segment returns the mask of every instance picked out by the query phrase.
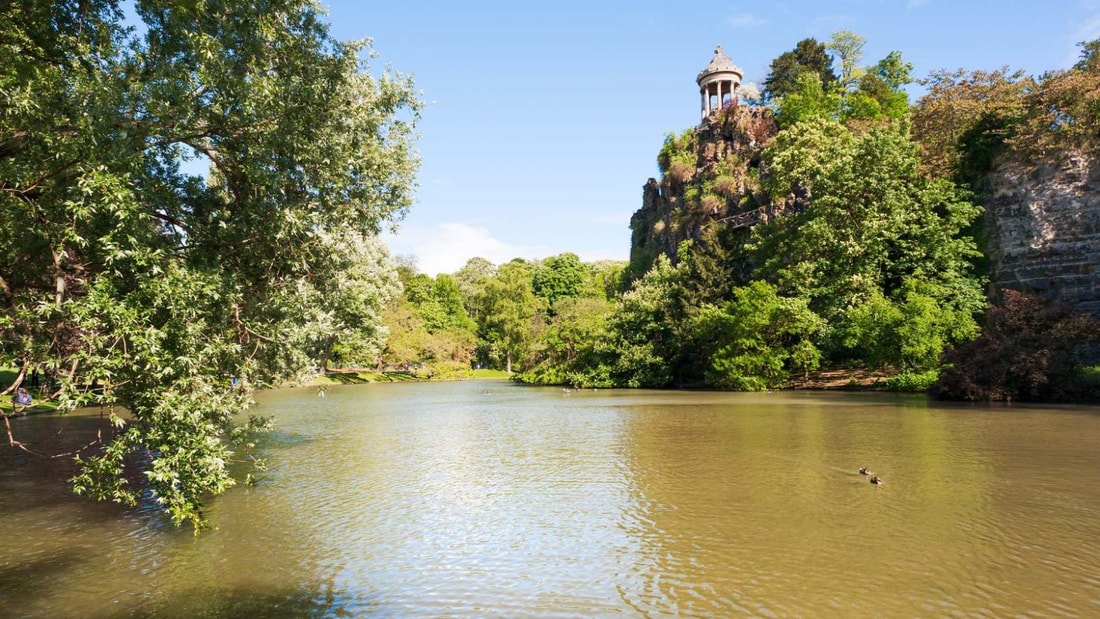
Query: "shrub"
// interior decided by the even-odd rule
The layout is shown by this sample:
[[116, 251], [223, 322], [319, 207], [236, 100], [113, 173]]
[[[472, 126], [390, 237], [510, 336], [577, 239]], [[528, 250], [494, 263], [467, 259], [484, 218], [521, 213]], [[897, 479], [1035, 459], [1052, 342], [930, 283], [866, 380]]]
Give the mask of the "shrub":
[[978, 401], [999, 400], [1064, 400], [1079, 396], [1084, 389], [1081, 352], [1088, 343], [1100, 341], [1100, 322], [1090, 316], [1072, 313], [1068, 308], [1054, 306], [1040, 297], [1006, 289], [1002, 302], [989, 308], [985, 330], [978, 338], [948, 351], [943, 357], [945, 366], [932, 389], [933, 396], [943, 399]]
[[923, 393], [929, 390], [939, 377], [939, 370], [929, 370], [924, 372], [910, 371], [903, 372], [886, 380], [884, 384], [885, 388], [890, 391], [912, 393]]

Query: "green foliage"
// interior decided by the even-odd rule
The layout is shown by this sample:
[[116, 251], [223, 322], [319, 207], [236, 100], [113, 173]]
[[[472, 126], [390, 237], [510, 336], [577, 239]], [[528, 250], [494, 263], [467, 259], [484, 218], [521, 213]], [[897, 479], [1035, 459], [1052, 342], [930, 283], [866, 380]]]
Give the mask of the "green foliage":
[[[100, 401], [115, 401], [130, 413], [100, 451], [82, 457], [74, 488], [92, 496], [127, 502], [147, 493], [176, 522], [200, 522], [204, 498], [229, 488], [234, 420], [249, 406], [249, 389], [314, 372], [335, 342], [369, 351], [381, 336], [375, 315], [392, 285], [371, 245], [382, 224], [407, 210], [417, 164], [410, 141], [419, 106], [409, 80], [393, 75], [371, 76], [361, 58], [371, 53], [364, 43], [334, 42], [312, 2], [206, 2], [200, 7], [140, 0], [132, 6], [136, 29], [124, 25], [122, 4], [105, 0], [59, 2], [19, 3], [0, 10], [0, 218], [0, 261], [9, 266], [0, 282], [0, 342], [5, 358], [18, 354], [47, 369], [64, 408]], [[211, 165], [210, 181], [181, 172], [180, 161], [198, 156]], [[240, 377], [240, 388], [230, 387], [230, 377]]]
[[[904, 61], [899, 52], [893, 51], [873, 66], [861, 68], [863, 38], [850, 31], [838, 31], [827, 45], [821, 45], [820, 54], [824, 58], [826, 47], [840, 66], [841, 75], [838, 79], [829, 67], [827, 71], [807, 68], [795, 62], [792, 51], [773, 61], [774, 88], [769, 88], [771, 99], [777, 105], [779, 126], [786, 128], [811, 119], [822, 118], [851, 121], [875, 121], [885, 118], [897, 120], [908, 116], [908, 95], [902, 88], [911, 82], [912, 64]], [[777, 73], [776, 63], [782, 61], [781, 72]]]
[[826, 48], [833, 54], [835, 62], [839, 62], [840, 68], [839, 84], [842, 91], [849, 91], [855, 88], [865, 71], [860, 65], [863, 55], [862, 49], [866, 41], [863, 37], [849, 30], [842, 30], [833, 33], [830, 42], [826, 44]]
[[793, 50], [785, 52], [771, 61], [768, 74], [763, 83], [765, 93], [769, 99], [781, 98], [799, 90], [798, 83], [800, 76], [809, 73], [815, 75], [824, 90], [833, 90], [837, 82], [837, 78], [832, 68], [832, 60], [829, 56], [825, 45], [811, 37], [798, 42]]
[[375, 365], [383, 348], [387, 333], [382, 323], [382, 315], [386, 306], [399, 292], [399, 282], [396, 270], [383, 243], [376, 237], [361, 237], [341, 231], [331, 236], [329, 240], [334, 249], [330, 256], [334, 262], [331, 266], [332, 278], [318, 282], [312, 298], [304, 300], [312, 309], [313, 315], [310, 321], [311, 325], [321, 325], [329, 335], [319, 338], [308, 336], [304, 346], [315, 346], [309, 353], [320, 360], [319, 366], [326, 370], [330, 360], [336, 360], [341, 365], [358, 367]]
[[546, 258], [535, 269], [532, 279], [532, 285], [534, 293], [545, 300], [552, 310], [560, 299], [575, 297], [579, 295], [587, 274], [585, 268], [576, 254], [570, 253], [566, 253]]
[[777, 118], [780, 126], [785, 128], [814, 119], [829, 118], [835, 117], [842, 101], [836, 92], [825, 90], [820, 79], [816, 73], [804, 72], [797, 77], [794, 89], [785, 96], [779, 103], [779, 111]]
[[942, 353], [948, 345], [969, 340], [976, 334], [978, 328], [971, 310], [957, 306], [957, 301], [933, 283], [909, 280], [896, 293], [893, 300], [885, 298], [881, 290], [873, 290], [856, 305], [848, 309], [837, 326], [838, 340], [849, 358], [856, 359], [873, 366], [891, 366], [903, 369], [921, 371], [937, 367]]
[[496, 275], [497, 270], [495, 266], [486, 259], [479, 257], [468, 259], [466, 264], [453, 275], [461, 293], [463, 304], [467, 311], [468, 316], [476, 322], [485, 313], [480, 305], [480, 301], [483, 297], [484, 288], [488, 280]]
[[927, 393], [939, 378], [939, 369], [931, 369], [924, 371], [904, 371], [885, 380], [883, 384], [884, 388], [889, 391], [908, 393]]
[[574, 297], [561, 300], [558, 304], [554, 315], [533, 346], [533, 367], [518, 377], [520, 381], [533, 384], [556, 384], [583, 387], [603, 387], [612, 386], [610, 375], [614, 361], [606, 342], [608, 329], [607, 322], [613, 307], [606, 299], [587, 297]]
[[618, 356], [612, 369], [612, 381], [618, 385], [633, 387], [667, 387], [674, 382], [676, 365], [682, 352], [680, 332], [685, 315], [681, 274], [663, 254], [658, 257], [653, 266], [636, 284], [633, 290], [626, 292], [621, 298], [609, 320], [610, 346]]
[[694, 129], [688, 129], [678, 136], [671, 133], [667, 135], [658, 156], [658, 165], [663, 177], [669, 178], [677, 183], [686, 183], [693, 175], [696, 167], [697, 157], [695, 150], [697, 136]]
[[480, 325], [482, 339], [503, 358], [507, 371], [511, 374], [514, 361], [524, 357], [533, 338], [533, 330], [543, 304], [533, 292], [531, 266], [521, 261], [515, 260], [499, 267], [497, 276], [487, 281], [480, 304], [485, 312]]
[[430, 334], [453, 328], [472, 332], [477, 328], [467, 313], [463, 300], [461, 289], [453, 276], [441, 274], [434, 279], [422, 274], [416, 274], [406, 290], [406, 298], [413, 304], [424, 323], [424, 327]]
[[710, 367], [707, 372], [708, 382], [721, 387], [746, 391], [758, 391], [776, 387], [785, 383], [792, 368], [805, 372], [817, 368], [821, 358], [820, 352], [812, 341], [824, 330], [824, 322], [809, 309], [804, 300], [780, 297], [774, 287], [762, 281], [755, 281], [747, 286], [735, 289], [733, 300], [720, 309], [711, 306], [703, 309], [693, 322], [696, 338], [707, 343], [702, 350], [709, 350]]
[[959, 235], [980, 213], [957, 188], [945, 181], [927, 179], [919, 172], [916, 148], [901, 125], [884, 126], [856, 135], [834, 120], [817, 119], [782, 130], [764, 156], [772, 172], [766, 184], [773, 200], [780, 201], [791, 195], [804, 196], [790, 214], [755, 228], [752, 249], [760, 265], [756, 276], [776, 284], [783, 294], [807, 299], [812, 309], [831, 323], [878, 290], [885, 299], [893, 298], [910, 278], [935, 285], [940, 299], [948, 299], [958, 310], [976, 313], [982, 307], [982, 281], [972, 273], [969, 260], [978, 253], [972, 240]]

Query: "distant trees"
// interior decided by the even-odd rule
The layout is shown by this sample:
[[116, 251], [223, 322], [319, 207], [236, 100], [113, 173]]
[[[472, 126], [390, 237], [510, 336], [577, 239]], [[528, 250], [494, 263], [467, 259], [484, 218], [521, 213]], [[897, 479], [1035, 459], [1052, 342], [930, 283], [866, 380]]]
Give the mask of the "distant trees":
[[[414, 265], [401, 268], [405, 291], [389, 305], [385, 320], [390, 336], [381, 360], [389, 367], [423, 367], [436, 376], [467, 370], [474, 363], [487, 367], [527, 372], [530, 380], [537, 382], [573, 382], [569, 373], [594, 361], [605, 332], [611, 301], [620, 294], [626, 263], [611, 261], [583, 263], [576, 254], [566, 253], [533, 262], [517, 259], [496, 267], [483, 258], [474, 258], [453, 275], [441, 274], [434, 278], [416, 272]], [[588, 380], [577, 375], [577, 382]]]

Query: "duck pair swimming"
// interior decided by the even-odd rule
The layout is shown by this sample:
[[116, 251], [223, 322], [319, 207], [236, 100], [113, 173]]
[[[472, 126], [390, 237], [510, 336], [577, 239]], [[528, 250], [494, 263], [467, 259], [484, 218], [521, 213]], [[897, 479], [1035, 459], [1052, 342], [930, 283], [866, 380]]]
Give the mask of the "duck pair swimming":
[[881, 478], [873, 474], [870, 470], [865, 467], [861, 467], [859, 470], [859, 474], [864, 475], [871, 475], [870, 482], [871, 484], [878, 485], [884, 483]]

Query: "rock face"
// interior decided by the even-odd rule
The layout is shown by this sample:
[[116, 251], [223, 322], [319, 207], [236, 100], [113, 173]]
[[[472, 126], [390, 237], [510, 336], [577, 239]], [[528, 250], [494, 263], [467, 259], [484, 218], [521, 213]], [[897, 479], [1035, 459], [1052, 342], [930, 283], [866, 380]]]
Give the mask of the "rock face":
[[[987, 256], [990, 262], [990, 281], [993, 291], [1009, 288], [1038, 294], [1078, 311], [1100, 317], [1100, 157], [1080, 152], [1070, 152], [1039, 166], [1010, 153], [1000, 157], [989, 176], [981, 201], [986, 211], [984, 224]], [[763, 146], [778, 130], [768, 109], [732, 105], [712, 115], [662, 150], [662, 180], [649, 179], [643, 188], [642, 207], [632, 215], [631, 270], [639, 277], [661, 253], [675, 262], [680, 242], [699, 238], [710, 224], [721, 221], [729, 228], [745, 228], [780, 213], [803, 208], [804, 196], [790, 196], [784, 204], [770, 205], [760, 190], [760, 159]]]
[[985, 202], [988, 252], [991, 263], [991, 282], [995, 289], [1009, 288], [1038, 294], [1082, 312], [1100, 316], [1100, 162], [1094, 157], [1080, 153], [1064, 153], [1060, 160], [1038, 166], [1010, 159], [1000, 160], [988, 178], [989, 188]]
[[759, 192], [760, 155], [764, 145], [778, 130], [770, 111], [764, 108], [732, 105], [709, 116], [696, 128], [679, 137], [663, 149], [660, 163], [664, 173], [660, 182], [650, 177], [643, 189], [642, 206], [632, 217], [631, 269], [637, 276], [647, 271], [658, 255], [665, 254], [675, 262], [678, 245], [685, 240], [698, 238], [706, 227], [714, 221], [723, 221], [729, 226], [750, 225], [760, 218], [758, 211], [766, 202]]

